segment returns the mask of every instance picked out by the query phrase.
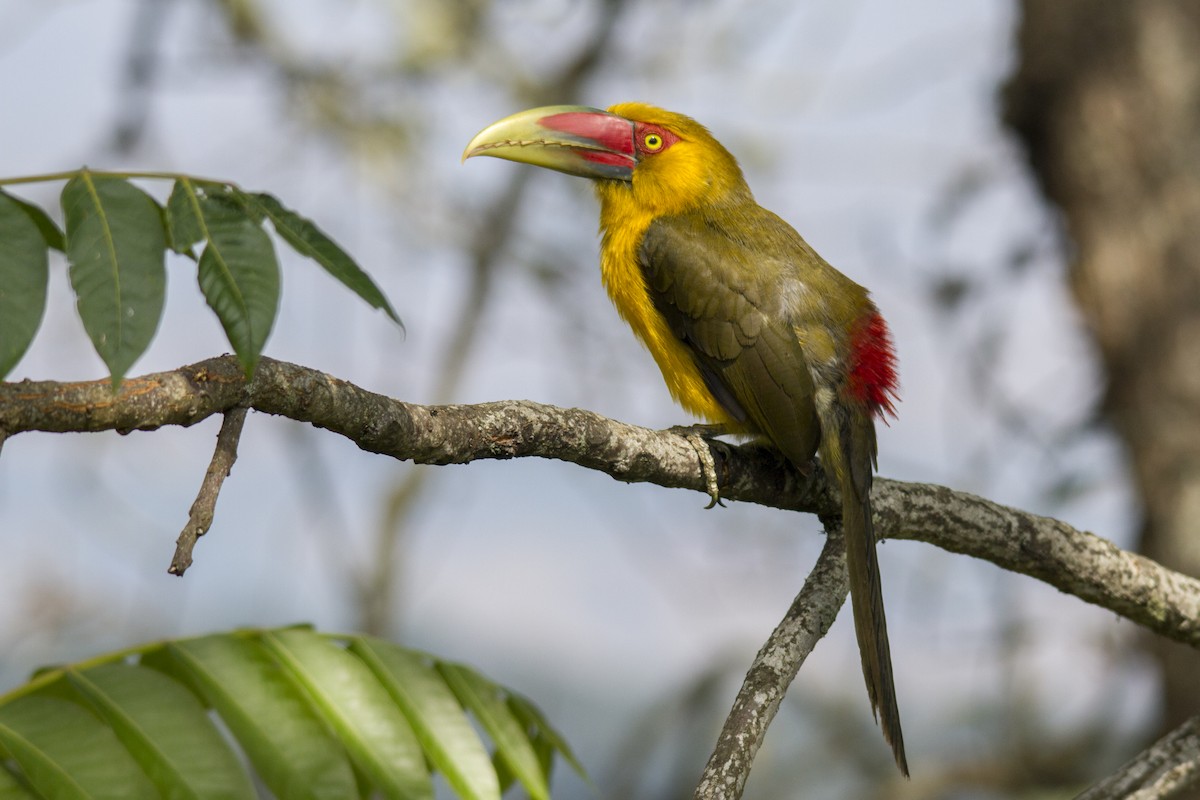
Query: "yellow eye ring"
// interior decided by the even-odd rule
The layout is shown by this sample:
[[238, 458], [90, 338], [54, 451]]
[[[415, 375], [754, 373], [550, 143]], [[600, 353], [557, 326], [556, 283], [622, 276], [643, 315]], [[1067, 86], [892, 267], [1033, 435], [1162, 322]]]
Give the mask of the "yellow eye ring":
[[656, 133], [649, 133], [644, 136], [643, 142], [644, 146], [647, 151], [656, 151], [662, 148], [664, 142], [662, 136]]

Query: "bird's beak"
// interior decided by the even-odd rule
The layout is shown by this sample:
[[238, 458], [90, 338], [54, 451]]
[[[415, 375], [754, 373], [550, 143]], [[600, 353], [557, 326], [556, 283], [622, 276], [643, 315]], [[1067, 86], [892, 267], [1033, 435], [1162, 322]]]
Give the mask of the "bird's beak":
[[536, 165], [573, 175], [597, 179], [631, 181], [636, 162], [633, 122], [605, 111], [584, 106], [563, 105], [534, 108], [509, 116], [490, 125], [472, 139], [463, 153], [463, 159], [483, 155]]

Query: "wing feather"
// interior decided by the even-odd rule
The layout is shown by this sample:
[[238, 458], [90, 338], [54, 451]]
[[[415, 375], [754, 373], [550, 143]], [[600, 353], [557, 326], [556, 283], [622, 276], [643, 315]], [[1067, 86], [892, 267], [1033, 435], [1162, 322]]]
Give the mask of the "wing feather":
[[821, 433], [813, 400], [813, 381], [792, 323], [782, 310], [768, 308], [763, 300], [774, 295], [771, 284], [796, 267], [755, 249], [753, 245], [726, 236], [699, 217], [662, 217], [652, 222], [642, 240], [638, 261], [656, 309], [666, 319], [674, 335], [688, 347], [706, 384], [725, 409], [771, 439], [794, 464], [801, 465], [812, 457]]

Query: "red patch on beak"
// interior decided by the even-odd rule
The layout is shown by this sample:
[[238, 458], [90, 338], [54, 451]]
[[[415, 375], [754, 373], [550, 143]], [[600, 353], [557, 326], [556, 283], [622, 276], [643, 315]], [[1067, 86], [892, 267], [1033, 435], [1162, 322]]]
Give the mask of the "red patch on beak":
[[591, 160], [601, 163], [628, 165], [634, 154], [634, 124], [620, 116], [604, 113], [582, 112], [567, 112], [544, 117], [538, 121], [543, 127], [579, 138], [582, 144], [595, 144], [609, 153], [594, 151], [583, 155]]

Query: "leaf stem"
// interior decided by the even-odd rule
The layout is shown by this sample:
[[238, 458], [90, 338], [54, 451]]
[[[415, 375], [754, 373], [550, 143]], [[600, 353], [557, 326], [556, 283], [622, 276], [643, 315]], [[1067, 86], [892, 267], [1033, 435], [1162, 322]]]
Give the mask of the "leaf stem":
[[20, 697], [34, 694], [42, 688], [58, 680], [68, 671], [83, 671], [97, 666], [126, 660], [133, 656], [140, 656], [163, 646], [169, 640], [163, 639], [96, 656], [76, 662], [44, 670], [27, 682], [6, 693], [0, 695], [0, 706], [5, 705]]
[[158, 171], [126, 171], [92, 170], [85, 167], [79, 169], [26, 176], [8, 177], [0, 177], [0, 186], [71, 180], [86, 171], [92, 176], [130, 180], [138, 179], [171, 181], [184, 180], [201, 184], [216, 184], [236, 189], [240, 188], [232, 181], [197, 177], [178, 172]]

